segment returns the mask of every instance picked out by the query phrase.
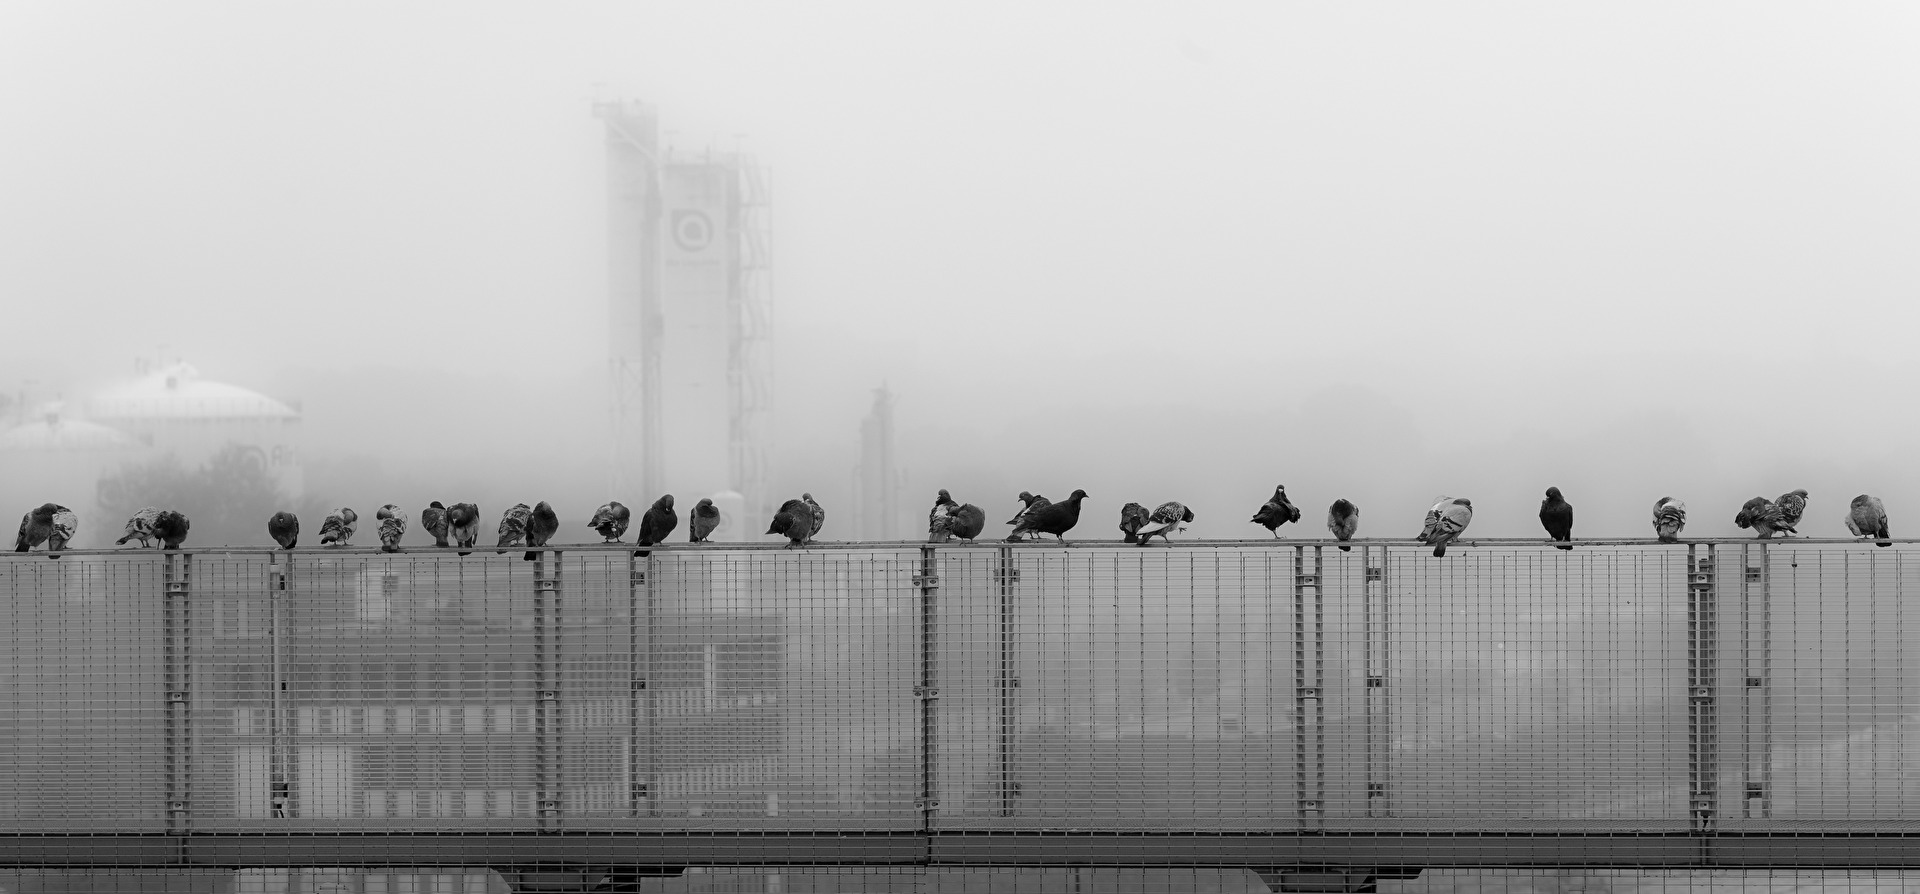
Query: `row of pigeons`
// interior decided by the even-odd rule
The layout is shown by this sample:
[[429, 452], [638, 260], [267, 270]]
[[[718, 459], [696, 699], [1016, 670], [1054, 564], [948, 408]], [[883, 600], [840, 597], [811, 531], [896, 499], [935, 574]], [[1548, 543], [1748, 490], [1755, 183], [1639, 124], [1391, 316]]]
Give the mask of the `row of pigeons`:
[[[1077, 489], [1059, 503], [1023, 490], [1008, 542], [1051, 536], [1060, 539], [1077, 525], [1086, 491]], [[531, 507], [521, 502], [506, 510], [498, 524], [498, 552], [529, 547], [525, 558], [531, 561], [559, 530], [559, 518], [549, 503], [541, 501]], [[1800, 488], [1772, 500], [1757, 496], [1744, 503], [1734, 522], [1764, 538], [1794, 534], [1806, 509], [1808, 492]], [[481, 514], [476, 504], [433, 502], [420, 512], [421, 526], [434, 537], [436, 547], [454, 547], [469, 555], [478, 539]], [[1165, 540], [1195, 519], [1192, 509], [1174, 500], [1150, 510], [1133, 501], [1121, 508], [1119, 527], [1125, 542], [1146, 546], [1155, 534]], [[15, 547], [20, 553], [45, 544], [49, 552], [64, 551], [79, 527], [76, 513], [50, 502], [28, 512], [22, 519]], [[956, 502], [947, 489], [940, 489], [928, 520], [929, 541], [974, 540], [984, 531], [987, 516], [981, 506]], [[137, 539], [142, 547], [180, 548], [191, 526], [181, 512], [147, 507], [128, 518], [120, 546]], [[1441, 495], [1428, 509], [1417, 541], [1433, 545], [1434, 556], [1444, 556], [1448, 544], [1458, 539], [1473, 519], [1471, 500]], [[809, 492], [781, 504], [766, 533], [788, 537], [790, 549], [813, 541], [825, 523], [825, 511]], [[1875, 539], [1879, 546], [1891, 545], [1887, 516], [1881, 499], [1863, 494], [1852, 499], [1845, 523], [1854, 536]], [[1547, 488], [1538, 516], [1550, 539], [1562, 549], [1572, 550], [1573, 508], [1556, 486]], [[642, 515], [635, 543], [643, 547], [664, 542], [679, 524], [672, 494], [661, 496]], [[1302, 514], [1281, 485], [1250, 519], [1279, 538], [1281, 525], [1300, 522]], [[1686, 505], [1670, 496], [1655, 502], [1651, 519], [1660, 542], [1675, 542], [1686, 521]], [[610, 543], [619, 542], [629, 528], [631, 511], [614, 500], [599, 507], [587, 525]], [[396, 553], [411, 521], [408, 512], [389, 502], [375, 514], [382, 550]], [[345, 507], [330, 512], [322, 523], [318, 537], [322, 546], [348, 546], [357, 531], [358, 514]], [[1343, 497], [1330, 504], [1325, 525], [1345, 550], [1359, 528], [1359, 507]], [[705, 542], [721, 521], [712, 499], [701, 499], [689, 515], [689, 542]], [[301, 524], [293, 512], [275, 512], [266, 525], [270, 536], [282, 549], [296, 548]]]

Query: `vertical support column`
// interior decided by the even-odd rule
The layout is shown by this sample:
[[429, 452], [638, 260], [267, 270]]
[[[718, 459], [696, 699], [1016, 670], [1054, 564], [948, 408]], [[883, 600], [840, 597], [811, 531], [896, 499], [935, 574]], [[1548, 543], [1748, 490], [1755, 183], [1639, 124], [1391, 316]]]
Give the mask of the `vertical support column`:
[[190, 831], [192, 751], [193, 734], [190, 709], [191, 679], [191, 554], [170, 552], [163, 555], [166, 591], [163, 606], [163, 625], [165, 629], [164, 666], [164, 690], [167, 703], [165, 747], [167, 828], [170, 833], [183, 834]]
[[1747, 818], [1769, 818], [1771, 805], [1770, 663], [1770, 576], [1766, 544], [1757, 543], [1741, 546], [1741, 639], [1744, 713], [1742, 735], [1743, 815]]
[[628, 744], [629, 788], [629, 817], [658, 816], [657, 791], [656, 731], [658, 719], [657, 700], [652, 687], [655, 649], [654, 634], [655, 627], [654, 562], [651, 550], [639, 550], [629, 555], [629, 596], [628, 600], [629, 718]]
[[1389, 669], [1387, 596], [1385, 575], [1386, 547], [1361, 546], [1364, 575], [1362, 610], [1365, 686], [1363, 694], [1365, 719], [1364, 771], [1367, 790], [1367, 815], [1371, 818], [1390, 817], [1392, 812], [1388, 789], [1391, 731], [1386, 687]]
[[[1689, 581], [1687, 619], [1688, 653], [1690, 811], [1693, 831], [1700, 833], [1716, 831], [1718, 722], [1716, 704], [1717, 648], [1717, 620], [1714, 588], [1695, 579]], [[1698, 569], [1697, 545], [1689, 544], [1688, 551], [1689, 566]]]
[[291, 751], [292, 736], [289, 728], [287, 667], [289, 658], [286, 640], [288, 607], [286, 600], [292, 568], [292, 553], [274, 554], [269, 569], [268, 631], [270, 652], [269, 659], [269, 773], [270, 777], [269, 816], [278, 819], [295, 817], [292, 778], [295, 764]]
[[920, 549], [920, 568], [913, 578], [913, 584], [920, 592], [920, 660], [919, 680], [913, 691], [920, 707], [921, 765], [920, 794], [915, 805], [922, 815], [922, 828], [930, 832], [935, 812], [939, 805], [937, 773], [937, 717], [934, 703], [938, 696], [937, 662], [936, 593], [939, 584], [935, 546], [923, 545]]
[[1013, 565], [1013, 547], [1004, 545], [997, 548], [997, 567], [999, 628], [999, 669], [998, 673], [999, 711], [998, 768], [1000, 780], [1001, 816], [1014, 816], [1015, 800], [1020, 794], [1020, 784], [1013, 777], [1014, 738], [1017, 730], [1018, 692], [1021, 682], [1016, 674], [1017, 664], [1014, 594], [1019, 572]]
[[558, 831], [561, 823], [561, 779], [560, 747], [561, 730], [559, 670], [560, 569], [561, 553], [540, 551], [534, 565], [534, 670], [536, 697], [534, 723], [535, 804], [539, 831]]
[[[1324, 759], [1323, 602], [1320, 588], [1321, 548], [1316, 545], [1311, 567], [1307, 563], [1304, 546], [1293, 546], [1293, 553], [1296, 777], [1297, 815], [1302, 828], [1319, 828], [1324, 822]], [[1309, 642], [1307, 592], [1313, 590], [1312, 642]]]

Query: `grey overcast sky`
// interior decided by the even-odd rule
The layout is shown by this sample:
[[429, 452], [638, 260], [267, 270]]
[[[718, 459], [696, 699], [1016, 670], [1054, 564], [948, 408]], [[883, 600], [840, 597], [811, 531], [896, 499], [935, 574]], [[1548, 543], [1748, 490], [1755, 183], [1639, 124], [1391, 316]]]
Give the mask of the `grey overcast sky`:
[[[1436, 493], [1512, 477], [1517, 507], [1568, 463], [1621, 463], [1619, 439], [1635, 426], [1679, 468], [1729, 476], [1694, 499], [1733, 500], [1825, 476], [1829, 515], [1861, 488], [1841, 470], [1920, 447], [1904, 403], [1920, 370], [1908, 347], [1920, 322], [1920, 7], [1904, 3], [1311, 4], [91, 3], [16, 2], [0, 7], [0, 291], [6, 306], [0, 383], [96, 380], [163, 346], [214, 378], [251, 385], [296, 369], [457, 370], [471, 388], [503, 387], [545, 373], [591, 379], [605, 364], [602, 143], [591, 100], [632, 96], [656, 104], [677, 149], [746, 147], [773, 170], [780, 418], [825, 442], [838, 481], [869, 388], [884, 379], [903, 395], [904, 442], [923, 451], [914, 483], [931, 488], [956, 439], [1014, 452], [1050, 419], [1137, 411], [1085, 424], [1078, 436], [1141, 439], [1118, 456], [1274, 456], [1276, 442], [1378, 428], [1379, 443], [1308, 449], [1304, 458], [1453, 466], [1472, 474], [1396, 479], [1411, 512]], [[1074, 469], [1074, 431], [1036, 437], [1026, 453], [1038, 470]], [[1636, 533], [1659, 485], [1641, 481], [1620, 501]], [[1283, 472], [1261, 469], [1219, 487], [1259, 498]], [[1164, 430], [1151, 414], [1172, 409], [1187, 429]], [[1220, 537], [1247, 532], [1218, 514]]]

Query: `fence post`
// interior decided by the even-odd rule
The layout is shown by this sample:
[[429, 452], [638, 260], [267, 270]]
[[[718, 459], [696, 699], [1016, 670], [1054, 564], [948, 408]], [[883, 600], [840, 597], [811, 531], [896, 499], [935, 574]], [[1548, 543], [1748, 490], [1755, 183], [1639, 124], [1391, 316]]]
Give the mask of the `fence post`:
[[1015, 799], [1020, 793], [1020, 784], [1014, 779], [1013, 768], [1014, 739], [1017, 729], [1018, 691], [1022, 681], [1015, 675], [1017, 660], [1014, 598], [1019, 572], [1013, 565], [1013, 548], [1009, 545], [997, 546], [998, 566], [997, 570], [999, 626], [999, 669], [998, 674], [999, 716], [998, 766], [1000, 778], [1001, 816], [1009, 817], [1015, 814]]
[[292, 797], [292, 766], [288, 722], [287, 693], [286, 597], [292, 572], [292, 553], [270, 555], [269, 576], [270, 584], [268, 608], [269, 662], [269, 774], [270, 778], [269, 813], [270, 818], [289, 818], [297, 814]]
[[[1321, 547], [1315, 546], [1311, 570], [1306, 563], [1305, 546], [1295, 545], [1293, 549], [1295, 703], [1296, 775], [1297, 812], [1302, 828], [1325, 822], [1324, 766], [1324, 684], [1322, 663], [1324, 654], [1324, 607], [1320, 582], [1323, 569]], [[1312, 643], [1308, 642], [1306, 590], [1313, 589]]]
[[1363, 584], [1362, 616], [1365, 686], [1363, 695], [1365, 732], [1364, 762], [1368, 817], [1381, 818], [1393, 815], [1387, 787], [1391, 752], [1391, 733], [1388, 696], [1386, 690], [1390, 660], [1388, 652], [1389, 639], [1388, 602], [1385, 576], [1387, 547], [1379, 546], [1377, 557], [1372, 546], [1362, 546]]
[[190, 831], [192, 752], [193, 733], [190, 708], [191, 682], [191, 555], [186, 553], [164, 553], [163, 558], [166, 590], [163, 604], [165, 696], [167, 703], [165, 752], [167, 829], [172, 834], [184, 834]]
[[[1744, 712], [1742, 730], [1743, 776], [1742, 805], [1745, 818], [1770, 818], [1772, 794], [1771, 777], [1770, 695], [1771, 659], [1770, 571], [1766, 544], [1760, 543], [1741, 546], [1741, 646]], [[1758, 661], [1754, 655], [1756, 600], [1758, 604]], [[1751, 552], [1757, 552], [1757, 564]]]
[[934, 702], [939, 697], [937, 671], [936, 592], [939, 584], [936, 550], [932, 545], [922, 545], [920, 549], [919, 572], [914, 575], [913, 584], [919, 590], [921, 623], [919, 649], [921, 658], [918, 684], [913, 688], [920, 707], [921, 763], [920, 795], [915, 805], [921, 813], [923, 830], [931, 831], [935, 809], [939, 807], [937, 772], [937, 718]]
[[654, 582], [654, 561], [651, 550], [639, 550], [629, 555], [629, 676], [630, 684], [628, 762], [630, 770], [629, 816], [658, 816], [657, 796], [656, 735], [658, 716], [655, 691], [653, 687], [655, 611]]
[[559, 650], [559, 625], [561, 590], [561, 552], [553, 551], [552, 566], [548, 565], [548, 552], [540, 551], [534, 564], [534, 671], [536, 690], [534, 743], [537, 828], [541, 831], [558, 831], [561, 823], [561, 767], [559, 749], [561, 732]]
[[1710, 565], [1702, 573], [1696, 545], [1688, 544], [1688, 559], [1690, 568], [1687, 610], [1688, 646], [1690, 813], [1694, 833], [1710, 833], [1716, 830], [1717, 795], [1716, 786], [1717, 731], [1716, 688], [1717, 662], [1717, 622], [1715, 593]]

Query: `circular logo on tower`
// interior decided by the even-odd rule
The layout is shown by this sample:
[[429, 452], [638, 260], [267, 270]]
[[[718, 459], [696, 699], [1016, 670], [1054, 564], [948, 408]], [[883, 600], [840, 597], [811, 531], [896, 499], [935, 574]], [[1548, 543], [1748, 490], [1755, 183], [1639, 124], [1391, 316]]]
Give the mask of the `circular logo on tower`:
[[674, 241], [682, 251], [693, 253], [704, 251], [711, 243], [713, 236], [713, 223], [707, 214], [698, 210], [675, 210], [672, 217], [672, 233]]

